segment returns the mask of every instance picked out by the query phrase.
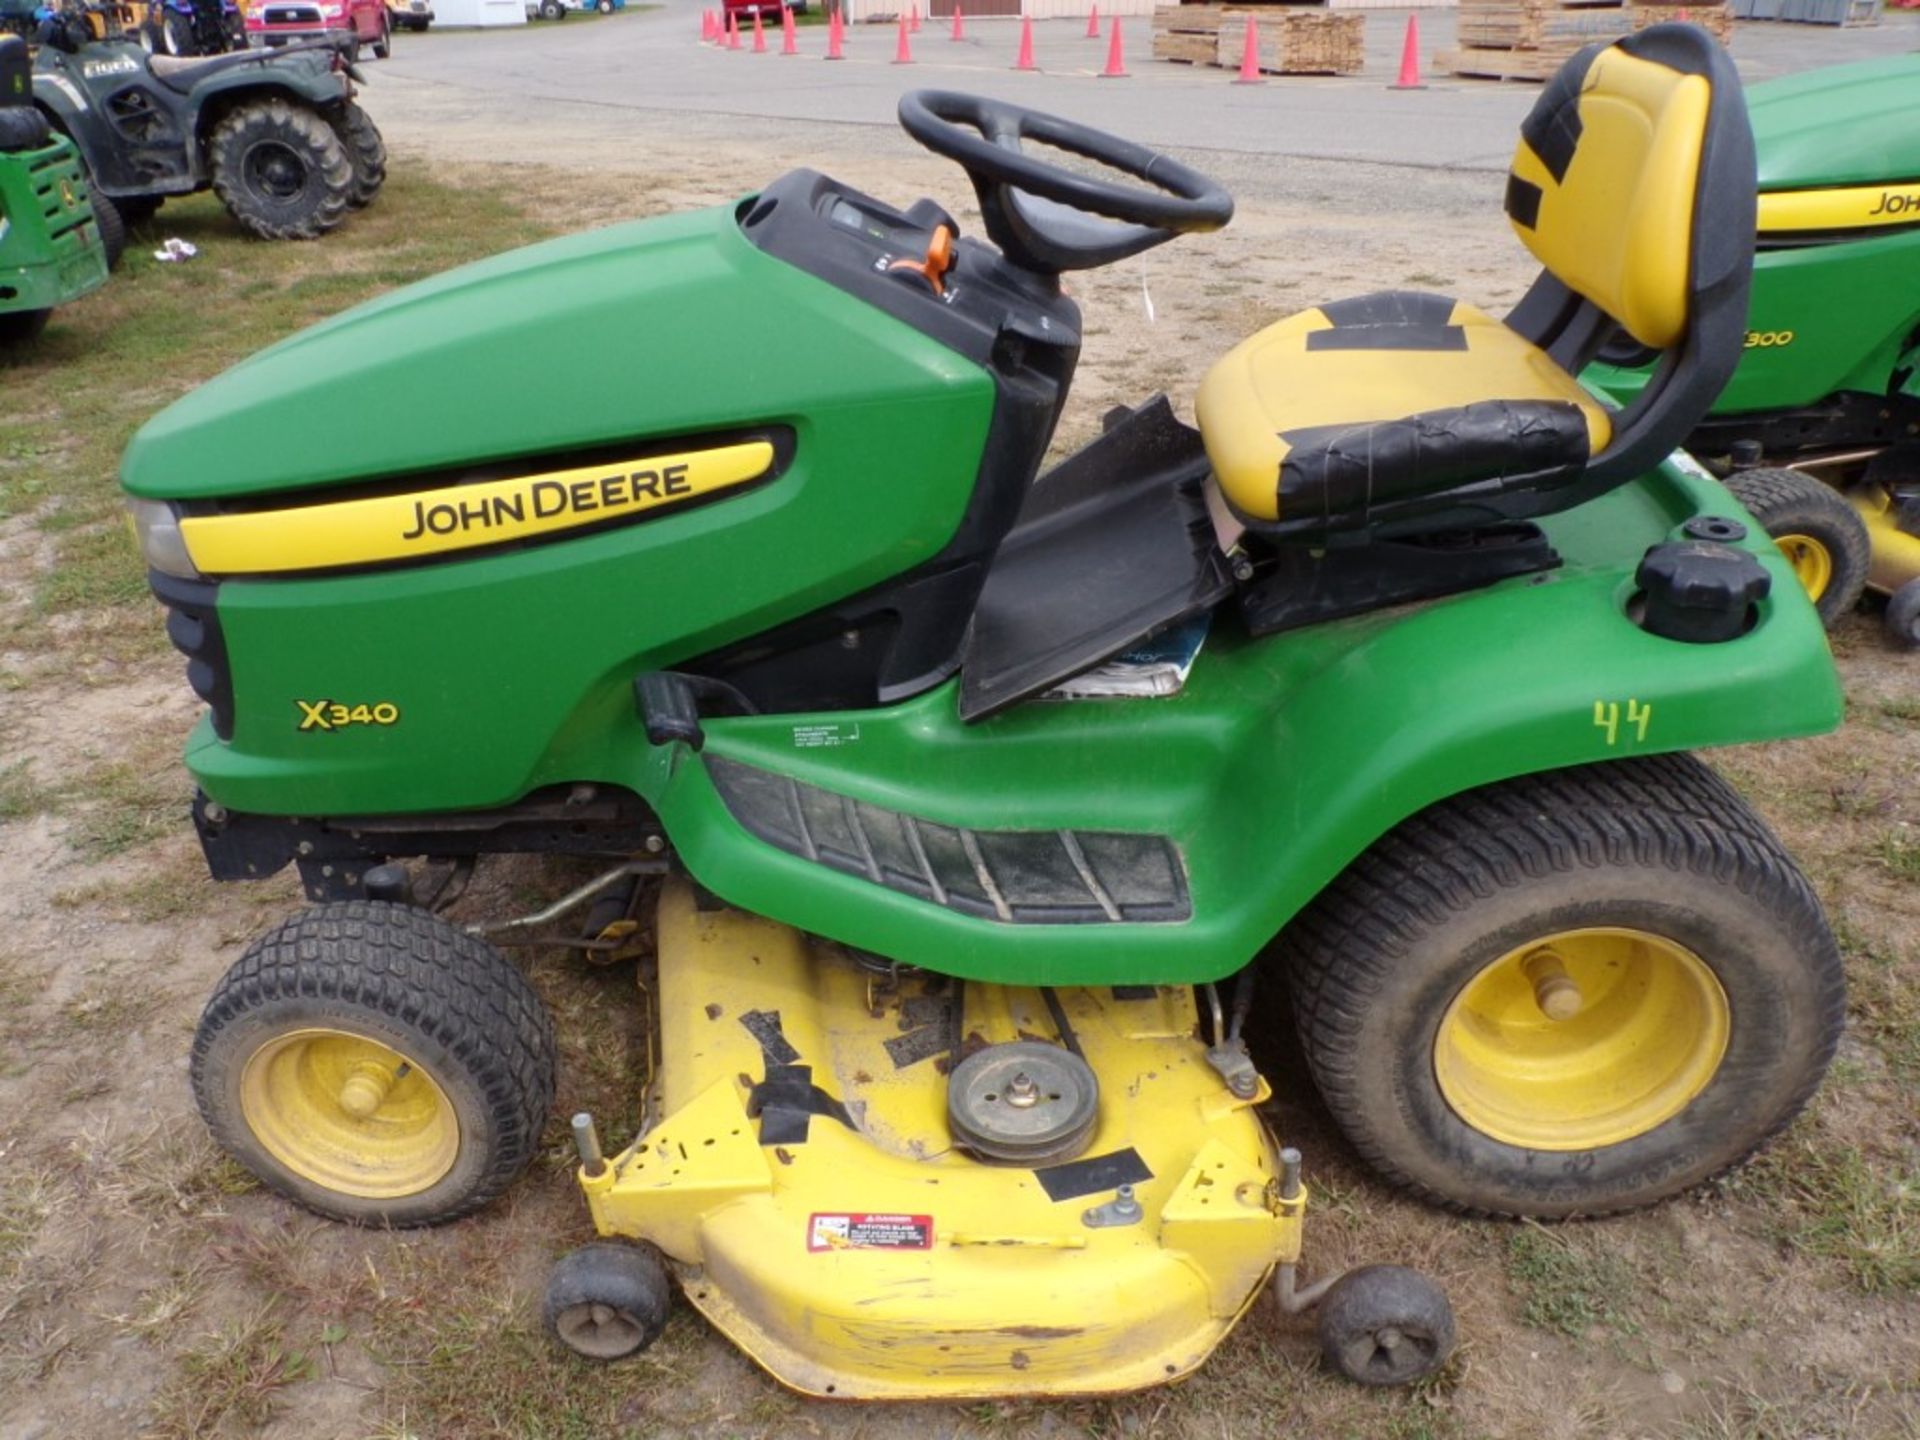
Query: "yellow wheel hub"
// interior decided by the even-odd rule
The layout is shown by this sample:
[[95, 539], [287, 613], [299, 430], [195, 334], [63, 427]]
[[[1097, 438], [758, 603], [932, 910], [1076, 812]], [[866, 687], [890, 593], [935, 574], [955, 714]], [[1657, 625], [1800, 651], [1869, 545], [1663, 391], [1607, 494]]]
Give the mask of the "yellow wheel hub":
[[1793, 533], [1775, 537], [1776, 545], [1788, 560], [1810, 599], [1817, 601], [1824, 595], [1831, 582], [1834, 570], [1832, 555], [1825, 544], [1809, 536]]
[[460, 1141], [457, 1117], [441, 1086], [422, 1067], [376, 1041], [344, 1031], [320, 1028], [288, 1032], [265, 1043], [248, 1059], [240, 1080], [242, 1116], [258, 1143], [297, 1176], [342, 1195], [390, 1200], [423, 1192], [445, 1176], [454, 1164]]
[[1678, 1114], [1710, 1082], [1726, 1052], [1730, 1026], [1730, 1006], [1715, 975], [1695, 953], [1663, 937], [1632, 929], [1595, 928], [1559, 932], [1505, 954], [1475, 975], [1455, 997], [1438, 1029], [1434, 1054], [1435, 1077], [1446, 1101], [1465, 1123], [1496, 1140], [1537, 1151], [1579, 1151], [1617, 1144], [1648, 1132]]

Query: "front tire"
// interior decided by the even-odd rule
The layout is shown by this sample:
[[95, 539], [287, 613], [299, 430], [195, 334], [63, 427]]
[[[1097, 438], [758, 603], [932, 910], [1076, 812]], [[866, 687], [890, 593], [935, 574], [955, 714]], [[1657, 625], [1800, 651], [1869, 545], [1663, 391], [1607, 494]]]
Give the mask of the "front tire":
[[117, 269], [124, 253], [127, 235], [125, 220], [116, 204], [105, 195], [95, 192], [90, 197], [97, 225], [102, 241], [107, 267], [110, 272]]
[[298, 914], [255, 942], [227, 973], [208, 1002], [196, 1031], [189, 1074], [199, 1110], [220, 1147], [264, 1183], [312, 1211], [354, 1223], [407, 1226], [441, 1223], [475, 1211], [499, 1195], [536, 1153], [554, 1085], [555, 1051], [550, 1018], [525, 978], [493, 948], [413, 906], [357, 901], [324, 905]]
[[324, 119], [314, 112], [277, 98], [243, 105], [220, 122], [211, 140], [213, 188], [241, 227], [264, 239], [312, 239], [337, 227], [348, 213], [354, 189], [354, 168], [345, 146]]
[[1794, 1118], [1813, 1093], [1835, 1049], [1843, 1023], [1844, 981], [1839, 953], [1811, 888], [1773, 836], [1727, 784], [1693, 757], [1673, 754], [1526, 776], [1446, 799], [1393, 829], [1318, 896], [1284, 933], [1301, 1042], [1327, 1106], [1364, 1158], [1388, 1179], [1449, 1207], [1473, 1213], [1551, 1217], [1601, 1214], [1644, 1206], [1697, 1185], [1740, 1162]]
[[373, 45], [373, 53], [377, 59], [385, 60], [391, 57], [392, 35], [391, 22], [383, 11], [380, 35]]
[[363, 209], [372, 202], [383, 186], [387, 168], [387, 154], [380, 131], [361, 106], [349, 101], [333, 127], [348, 154], [352, 165], [353, 181], [349, 199], [350, 208]]
[[1869, 533], [1861, 516], [1838, 492], [1809, 475], [1785, 469], [1754, 469], [1734, 473], [1725, 482], [1785, 555], [1825, 624], [1829, 629], [1858, 604], [1866, 584], [1871, 562]]

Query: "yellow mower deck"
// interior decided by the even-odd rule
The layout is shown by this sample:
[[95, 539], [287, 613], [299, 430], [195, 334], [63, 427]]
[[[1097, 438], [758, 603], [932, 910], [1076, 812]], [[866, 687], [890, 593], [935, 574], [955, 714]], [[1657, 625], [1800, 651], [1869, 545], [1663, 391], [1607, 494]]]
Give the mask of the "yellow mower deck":
[[[733, 911], [700, 912], [683, 884], [664, 893], [659, 912], [658, 995], [662, 1048], [653, 1099], [663, 1120], [582, 1185], [600, 1233], [651, 1241], [670, 1259], [692, 1304], [779, 1380], [805, 1393], [854, 1399], [1110, 1393], [1166, 1382], [1198, 1368], [1253, 1300], [1275, 1264], [1298, 1258], [1304, 1198], [1280, 1201], [1275, 1144], [1253, 1109], [1269, 1092], [1238, 1100], [1206, 1061], [1191, 989], [1168, 986], [1123, 999], [1106, 990], [1063, 990], [1058, 996], [1102, 1089], [1096, 1133], [1079, 1160], [1039, 1170], [984, 1164], [951, 1147], [944, 1077], [952, 1034], [944, 982], [914, 974], [894, 983], [786, 927]], [[963, 1046], [1057, 1037], [1040, 991], [966, 986]], [[1130, 1179], [1143, 1213], [1137, 1223], [1099, 1226], [1085, 1219]]]

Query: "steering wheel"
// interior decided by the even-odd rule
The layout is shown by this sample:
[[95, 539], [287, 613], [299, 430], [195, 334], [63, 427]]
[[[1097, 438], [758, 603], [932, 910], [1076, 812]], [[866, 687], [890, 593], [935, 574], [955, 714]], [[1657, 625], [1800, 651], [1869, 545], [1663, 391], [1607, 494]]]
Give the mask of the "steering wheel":
[[[1072, 121], [994, 99], [952, 91], [922, 90], [903, 94], [897, 111], [903, 128], [924, 147], [963, 166], [976, 189], [987, 234], [1013, 265], [1044, 275], [1108, 264], [1186, 233], [1218, 230], [1232, 218], [1233, 200], [1225, 188], [1199, 172], [1143, 146]], [[1086, 158], [1145, 183], [1137, 186], [1088, 175], [1035, 157], [1021, 148], [1025, 138]]]

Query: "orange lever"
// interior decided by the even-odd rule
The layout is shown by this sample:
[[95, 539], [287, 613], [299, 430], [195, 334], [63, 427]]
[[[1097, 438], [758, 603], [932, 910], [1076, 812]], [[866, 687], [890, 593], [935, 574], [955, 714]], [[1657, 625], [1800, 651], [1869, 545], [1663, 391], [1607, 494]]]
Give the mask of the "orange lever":
[[945, 295], [944, 276], [952, 267], [954, 261], [953, 248], [954, 233], [944, 224], [936, 227], [930, 239], [925, 256], [922, 260], [900, 259], [891, 262], [889, 270], [910, 270], [922, 276], [937, 296]]

